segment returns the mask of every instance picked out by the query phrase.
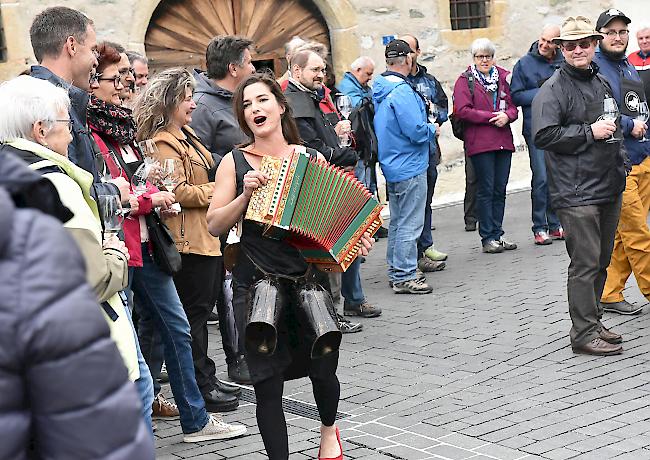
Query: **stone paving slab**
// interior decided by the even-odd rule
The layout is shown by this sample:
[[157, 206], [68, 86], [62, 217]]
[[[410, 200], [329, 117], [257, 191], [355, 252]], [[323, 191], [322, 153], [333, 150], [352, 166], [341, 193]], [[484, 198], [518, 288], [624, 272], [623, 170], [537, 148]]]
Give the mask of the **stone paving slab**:
[[[384, 309], [380, 318], [362, 319], [364, 332], [344, 336], [338, 373], [342, 388], [339, 411], [349, 415], [337, 423], [342, 431], [345, 459], [461, 459], [486, 460], [583, 459], [650, 460], [650, 321], [647, 313], [633, 317], [605, 315], [604, 324], [624, 335], [624, 354], [616, 357], [594, 357], [572, 354], [568, 338], [570, 324], [566, 302], [566, 274], [568, 259], [561, 240], [542, 248], [531, 243], [529, 192], [507, 196], [505, 227], [507, 237], [519, 243], [519, 250], [493, 255], [481, 254], [478, 234], [464, 232], [461, 205], [434, 210], [434, 240], [438, 248], [450, 254], [446, 270], [426, 276], [435, 288], [434, 294], [421, 296], [394, 295], [387, 285], [384, 261], [386, 240], [380, 240], [362, 268], [364, 288], [369, 301]], [[184, 445], [178, 422], [158, 421], [157, 442], [158, 459], [266, 459], [255, 420], [255, 404], [242, 403], [238, 410], [224, 415], [226, 421], [244, 423], [250, 433], [241, 439]], [[286, 413], [292, 459], [315, 459], [318, 448], [318, 421]], [[285, 396], [309, 404], [314, 404], [309, 380], [286, 382]], [[217, 327], [211, 327], [210, 346], [221, 378], [227, 377]], [[646, 303], [632, 279], [625, 291], [626, 299], [641, 306]], [[167, 384], [163, 394], [172, 396]]]

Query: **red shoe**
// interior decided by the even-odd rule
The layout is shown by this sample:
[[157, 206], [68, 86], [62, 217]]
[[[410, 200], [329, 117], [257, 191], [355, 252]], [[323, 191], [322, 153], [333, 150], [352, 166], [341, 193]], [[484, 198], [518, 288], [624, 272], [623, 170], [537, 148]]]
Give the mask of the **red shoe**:
[[549, 234], [545, 231], [534, 232], [534, 243], [537, 245], [547, 245], [552, 244], [552, 240], [549, 236]]
[[551, 237], [554, 239], [560, 240], [564, 240], [565, 238], [565, 233], [562, 227], [561, 226], [556, 229], [549, 232]]
[[326, 458], [321, 456], [320, 451], [320, 447], [319, 449], [318, 456], [318, 460], [342, 460], [344, 459], [343, 454], [341, 440], [339, 430], [337, 426], [336, 429], [336, 434], [341, 453], [339, 456], [335, 457], [330, 457]]

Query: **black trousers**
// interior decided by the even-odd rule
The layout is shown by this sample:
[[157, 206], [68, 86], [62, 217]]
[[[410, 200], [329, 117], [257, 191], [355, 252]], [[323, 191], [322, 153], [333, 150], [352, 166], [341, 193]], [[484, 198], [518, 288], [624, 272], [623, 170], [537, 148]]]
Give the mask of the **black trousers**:
[[208, 336], [207, 321], [222, 287], [223, 281], [222, 271], [217, 269], [220, 262], [218, 257], [193, 254], [181, 254], [182, 260], [182, 270], [174, 276], [174, 282], [180, 299], [183, 305], [190, 326], [192, 354], [198, 387], [203, 394], [208, 393], [212, 390], [215, 380], [216, 367], [214, 362], [208, 355]]
[[[289, 456], [288, 439], [286, 423], [282, 406], [282, 399], [284, 380], [282, 375], [277, 374], [254, 385], [257, 403], [256, 410], [256, 416], [258, 425], [269, 460], [287, 460]], [[316, 376], [310, 374], [314, 397], [320, 416], [322, 424], [326, 426], [334, 426], [340, 394], [340, 385], [338, 379], [334, 373]]]
[[478, 179], [475, 172], [474, 167], [468, 156], [465, 156], [465, 184], [464, 207], [464, 221], [466, 225], [476, 224], [478, 219], [477, 204]]
[[600, 301], [606, 280], [607, 268], [610, 262], [615, 234], [621, 210], [621, 195], [613, 203], [563, 208], [556, 211], [566, 235], [566, 246], [570, 261], [567, 284], [569, 311], [572, 322], [570, 335], [572, 346], [582, 346], [597, 337], [602, 326], [600, 321], [603, 311]]

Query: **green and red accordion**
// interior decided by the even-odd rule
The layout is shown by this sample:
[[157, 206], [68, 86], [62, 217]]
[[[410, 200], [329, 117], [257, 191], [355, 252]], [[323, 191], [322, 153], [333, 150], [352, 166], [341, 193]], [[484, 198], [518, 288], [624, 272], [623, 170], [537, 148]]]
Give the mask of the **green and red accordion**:
[[244, 218], [265, 226], [264, 235], [276, 239], [284, 239], [298, 249], [307, 262], [316, 264], [321, 270], [343, 272], [356, 259], [361, 245], [360, 238], [366, 231], [373, 236], [382, 223], [380, 216], [382, 206], [352, 174], [323, 160], [312, 157], [303, 149], [295, 150], [291, 157], [283, 159], [267, 156], [263, 156], [260, 171], [271, 177], [266, 185], [254, 191]]

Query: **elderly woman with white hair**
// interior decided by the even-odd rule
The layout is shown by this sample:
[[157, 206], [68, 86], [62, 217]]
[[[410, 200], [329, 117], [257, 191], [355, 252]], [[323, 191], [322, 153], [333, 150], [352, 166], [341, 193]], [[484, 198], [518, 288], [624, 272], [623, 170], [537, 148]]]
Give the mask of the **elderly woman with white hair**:
[[72, 140], [70, 119], [68, 115], [70, 101], [66, 91], [46, 81], [27, 76], [21, 76], [0, 86], [0, 106], [12, 109], [0, 111], [0, 152], [17, 156], [53, 183], [64, 205], [70, 209], [75, 216], [64, 225], [77, 243], [85, 260], [88, 284], [93, 288], [111, 330], [111, 336], [116, 343], [128, 371], [130, 380], [135, 381], [143, 404], [143, 417], [151, 429], [150, 413], [153, 396], [151, 377], [139, 350], [129, 311], [120, 296], [128, 281], [127, 263], [129, 255], [125, 245], [113, 235], [103, 235], [98, 206], [91, 194], [93, 175], [73, 164], [67, 157], [68, 145]]
[[479, 38], [472, 43], [471, 50], [473, 62], [457, 80], [453, 90], [454, 117], [464, 124], [464, 147], [468, 158], [472, 163], [478, 180], [477, 207], [482, 249], [484, 253], [496, 253], [516, 249], [517, 245], [508, 241], [503, 238], [504, 232], [502, 227], [505, 207], [506, 190], [514, 145], [510, 125], [518, 116], [517, 108], [512, 102], [509, 84], [506, 79], [510, 72], [495, 65], [495, 46], [488, 38]]

